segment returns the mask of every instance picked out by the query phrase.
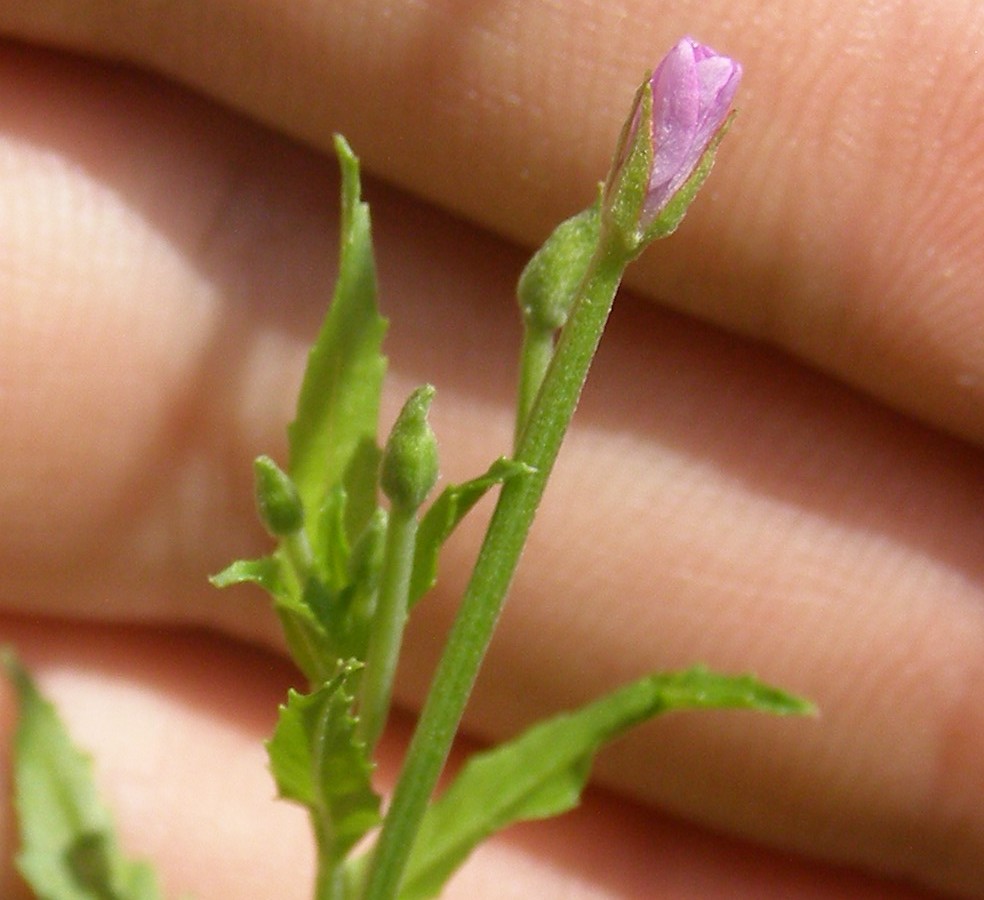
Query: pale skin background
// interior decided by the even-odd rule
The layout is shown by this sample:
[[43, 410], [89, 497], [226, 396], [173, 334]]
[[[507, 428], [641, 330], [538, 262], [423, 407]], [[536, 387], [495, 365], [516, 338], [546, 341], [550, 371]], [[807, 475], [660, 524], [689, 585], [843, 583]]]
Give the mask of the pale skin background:
[[[517, 324], [510, 291], [527, 252], [555, 222], [589, 203], [637, 81], [685, 33], [743, 61], [740, 117], [708, 185], [678, 234], [639, 263], [620, 301], [467, 720], [474, 738], [494, 738], [648, 670], [704, 662], [729, 670], [750, 670], [817, 700], [823, 715], [812, 722], [720, 713], [671, 718], [643, 728], [605, 754], [584, 809], [557, 823], [523, 828], [477, 853], [449, 897], [866, 897], [984, 896], [984, 7], [975, 0], [724, 2], [422, 0], [418, 2], [7, 0], [0, 12], [0, 262], [1, 638], [15, 642], [94, 755], [129, 849], [159, 861], [170, 898], [304, 898], [309, 860], [302, 814], [275, 804], [260, 745], [292, 676], [259, 593], [211, 591], [204, 575], [266, 546], [250, 509], [250, 459], [263, 450], [279, 454], [304, 351], [323, 309], [334, 265], [336, 182], [330, 135], [344, 131], [370, 171], [385, 309], [393, 320], [387, 421], [411, 386], [428, 379], [440, 388], [433, 415], [449, 480], [472, 475], [507, 447]], [[443, 588], [421, 608], [410, 634], [398, 699], [409, 710], [419, 703], [479, 534], [474, 523], [447, 553]], [[5, 805], [0, 896], [22, 896], [10, 869], [10, 809]], [[1, 688], [0, 729], [10, 734], [13, 699]], [[405, 721], [390, 734], [390, 751], [406, 740]]]

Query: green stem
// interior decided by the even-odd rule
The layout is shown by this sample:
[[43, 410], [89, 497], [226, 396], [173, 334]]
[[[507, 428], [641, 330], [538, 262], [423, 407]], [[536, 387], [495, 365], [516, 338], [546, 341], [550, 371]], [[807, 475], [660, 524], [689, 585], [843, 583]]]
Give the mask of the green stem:
[[331, 859], [321, 858], [319, 862], [315, 889], [314, 900], [345, 900], [346, 894], [345, 873], [343, 867]]
[[293, 571], [299, 586], [303, 586], [313, 569], [313, 552], [305, 529], [301, 528], [294, 532], [283, 536], [281, 540], [285, 555]]
[[525, 323], [521, 353], [514, 440], [514, 453], [518, 451], [519, 441], [541, 386], [554, 352], [555, 334], [554, 330], [537, 328], [529, 323]]
[[393, 682], [408, 611], [408, 598], [417, 528], [416, 510], [394, 503], [388, 521], [377, 607], [374, 617], [360, 689], [358, 736], [371, 752], [385, 725], [391, 700]]
[[419, 825], [448, 754], [548, 478], [573, 413], [606, 322], [628, 255], [604, 236], [580, 287], [570, 316], [517, 447], [516, 459], [533, 467], [534, 473], [510, 480], [503, 486], [475, 567], [415, 731], [393, 799], [378, 840], [367, 881], [365, 900], [392, 900], [396, 897]]

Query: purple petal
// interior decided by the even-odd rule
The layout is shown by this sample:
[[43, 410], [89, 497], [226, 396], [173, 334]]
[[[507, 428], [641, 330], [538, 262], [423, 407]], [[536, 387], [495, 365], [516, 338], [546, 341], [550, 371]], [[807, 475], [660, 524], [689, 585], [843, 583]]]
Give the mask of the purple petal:
[[682, 38], [654, 71], [651, 81], [653, 104], [652, 129], [653, 161], [644, 213], [647, 217], [656, 215], [691, 174], [706, 149], [708, 143], [724, 121], [740, 80], [741, 68], [737, 62], [690, 38]]
[[704, 59], [697, 64], [697, 75], [700, 86], [700, 120], [695, 137], [696, 144], [705, 144], [720, 125], [727, 113], [737, 89], [741, 74], [740, 65], [729, 58], [715, 55]]
[[663, 60], [652, 76], [653, 112], [652, 129], [653, 151], [653, 167], [650, 180], [651, 185], [662, 184], [687, 161], [700, 117], [700, 88], [692, 45], [682, 40]]

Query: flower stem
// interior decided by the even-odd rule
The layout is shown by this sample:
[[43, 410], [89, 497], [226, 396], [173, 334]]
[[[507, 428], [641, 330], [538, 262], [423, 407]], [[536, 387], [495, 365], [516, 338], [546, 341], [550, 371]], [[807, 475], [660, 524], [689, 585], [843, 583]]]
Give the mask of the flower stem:
[[314, 900], [344, 900], [346, 892], [343, 868], [330, 858], [324, 857], [319, 859], [318, 871], [315, 888]]
[[286, 558], [297, 580], [298, 584], [302, 586], [313, 569], [313, 552], [307, 534], [303, 528], [281, 537], [281, 544]]
[[466, 703], [496, 623], [544, 488], [578, 401], [628, 257], [616, 240], [609, 238], [603, 229], [597, 250], [577, 292], [570, 315], [516, 448], [516, 460], [534, 468], [530, 475], [513, 479], [503, 486], [470, 581], [438, 667], [415, 732], [372, 859], [366, 887], [365, 900], [391, 900], [396, 897], [420, 822], [445, 762]]
[[519, 441], [541, 386], [554, 352], [555, 332], [551, 329], [538, 328], [528, 323], [524, 327], [523, 341], [521, 351], [514, 440], [514, 453], [518, 451]]
[[371, 751], [385, 726], [391, 700], [393, 682], [407, 617], [409, 585], [412, 569], [418, 520], [415, 509], [394, 503], [388, 521], [379, 593], [360, 690], [358, 736]]

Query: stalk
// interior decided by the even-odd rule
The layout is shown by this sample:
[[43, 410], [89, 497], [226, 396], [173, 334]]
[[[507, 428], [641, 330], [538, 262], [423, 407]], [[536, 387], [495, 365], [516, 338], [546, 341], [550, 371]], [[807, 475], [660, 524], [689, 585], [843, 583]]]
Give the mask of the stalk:
[[617, 242], [603, 232], [598, 248], [577, 291], [574, 305], [527, 421], [517, 440], [516, 459], [534, 468], [533, 474], [508, 481], [503, 487], [469, 583], [425, 703], [371, 861], [364, 900], [391, 900], [395, 898], [422, 818], [445, 761], [500, 612], [553, 464], [574, 412], [629, 256]]
[[409, 588], [418, 522], [415, 509], [394, 503], [388, 522], [379, 595], [360, 690], [358, 736], [370, 749], [374, 747], [385, 725], [390, 705], [394, 678], [407, 617]]
[[514, 454], [518, 452], [518, 444], [554, 353], [555, 333], [553, 329], [538, 328], [526, 323], [524, 331], [520, 360], [519, 381], [514, 437]]

